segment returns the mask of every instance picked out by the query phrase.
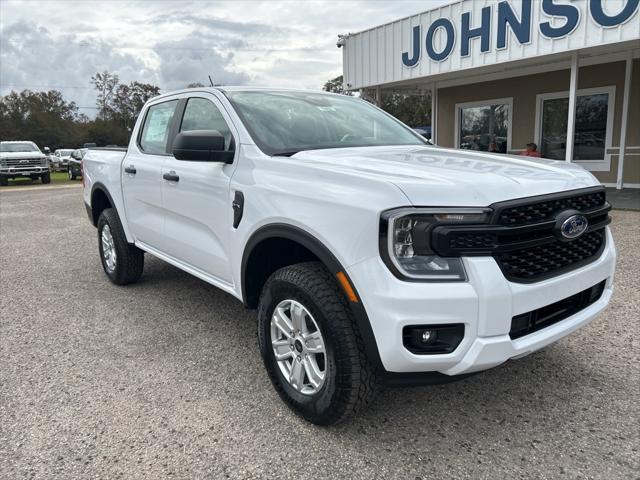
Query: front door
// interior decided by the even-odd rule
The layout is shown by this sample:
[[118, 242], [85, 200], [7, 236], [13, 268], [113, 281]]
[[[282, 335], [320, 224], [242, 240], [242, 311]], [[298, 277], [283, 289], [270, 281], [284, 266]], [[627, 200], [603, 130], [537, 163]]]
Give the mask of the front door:
[[[163, 175], [162, 187], [165, 228], [166, 253], [182, 262], [231, 285], [232, 277], [229, 260], [228, 235], [232, 226], [232, 210], [230, 196], [230, 180], [235, 164], [178, 160], [171, 156], [166, 158], [162, 169]], [[188, 98], [178, 131], [201, 130], [217, 130], [225, 136], [225, 150], [234, 151], [235, 142], [229, 126], [231, 122], [219, 101], [213, 95]]]
[[162, 204], [162, 165], [168, 157], [167, 146], [172, 120], [179, 100], [170, 100], [150, 106], [147, 111], [141, 132], [136, 142], [132, 142], [124, 161], [121, 172], [125, 211], [129, 227], [136, 241], [142, 242], [155, 248], [162, 249], [163, 243], [163, 226], [164, 222]]

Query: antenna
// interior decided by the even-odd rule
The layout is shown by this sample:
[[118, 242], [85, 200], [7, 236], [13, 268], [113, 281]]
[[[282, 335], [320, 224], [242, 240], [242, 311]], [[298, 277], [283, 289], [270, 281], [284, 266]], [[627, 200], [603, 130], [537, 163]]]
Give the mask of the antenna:
[[209, 80], [210, 82], [210, 86], [213, 87], [214, 87], [213, 81], [212, 80], [211, 75], [208, 75]]

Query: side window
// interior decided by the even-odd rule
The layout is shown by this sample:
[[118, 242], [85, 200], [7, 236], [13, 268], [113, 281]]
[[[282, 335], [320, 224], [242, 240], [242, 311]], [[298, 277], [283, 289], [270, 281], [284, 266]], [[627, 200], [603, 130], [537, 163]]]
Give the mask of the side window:
[[202, 98], [190, 98], [186, 106], [181, 124], [180, 131], [203, 130], [217, 130], [225, 137], [225, 150], [229, 151], [234, 149], [234, 144], [232, 135], [227, 123], [219, 110], [215, 104], [209, 100]]
[[140, 138], [140, 147], [145, 153], [166, 155], [167, 141], [169, 134], [171, 123], [178, 101], [178, 99], [151, 106], [146, 115]]

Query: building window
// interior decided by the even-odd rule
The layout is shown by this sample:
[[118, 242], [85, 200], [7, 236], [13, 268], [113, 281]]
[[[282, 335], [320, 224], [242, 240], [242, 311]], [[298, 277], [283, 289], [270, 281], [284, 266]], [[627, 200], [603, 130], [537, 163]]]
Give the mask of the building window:
[[[577, 91], [576, 110], [573, 160], [582, 163], [586, 168], [598, 171], [610, 169], [610, 159], [606, 149], [611, 148], [615, 86]], [[568, 106], [568, 91], [549, 94], [539, 95], [537, 114], [538, 118], [537, 137], [541, 153], [544, 158], [562, 160], [566, 158]]]
[[502, 99], [456, 105], [457, 121], [457, 133], [456, 137], [457, 148], [498, 153], [506, 153], [510, 150], [511, 138], [511, 121], [512, 99]]

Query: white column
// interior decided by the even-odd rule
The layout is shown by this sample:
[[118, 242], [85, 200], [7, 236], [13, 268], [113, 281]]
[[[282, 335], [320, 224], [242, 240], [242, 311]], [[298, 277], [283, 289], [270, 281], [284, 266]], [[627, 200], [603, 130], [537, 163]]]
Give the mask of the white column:
[[436, 130], [437, 122], [437, 110], [438, 106], [437, 97], [437, 87], [435, 81], [431, 88], [431, 141], [433, 144], [437, 144]]
[[575, 123], [578, 76], [578, 55], [576, 51], [572, 56], [571, 61], [571, 68], [570, 85], [568, 111], [568, 117], [566, 143], [566, 154], [565, 161], [570, 162], [573, 160], [574, 152]]
[[627, 130], [631, 83], [632, 77], [632, 52], [630, 49], [627, 53], [625, 73], [625, 79], [623, 99], [623, 105], [621, 123], [621, 129], [619, 145], [620, 149], [618, 159], [618, 164], [616, 188], [619, 189], [623, 189], [623, 170], [625, 154]]

